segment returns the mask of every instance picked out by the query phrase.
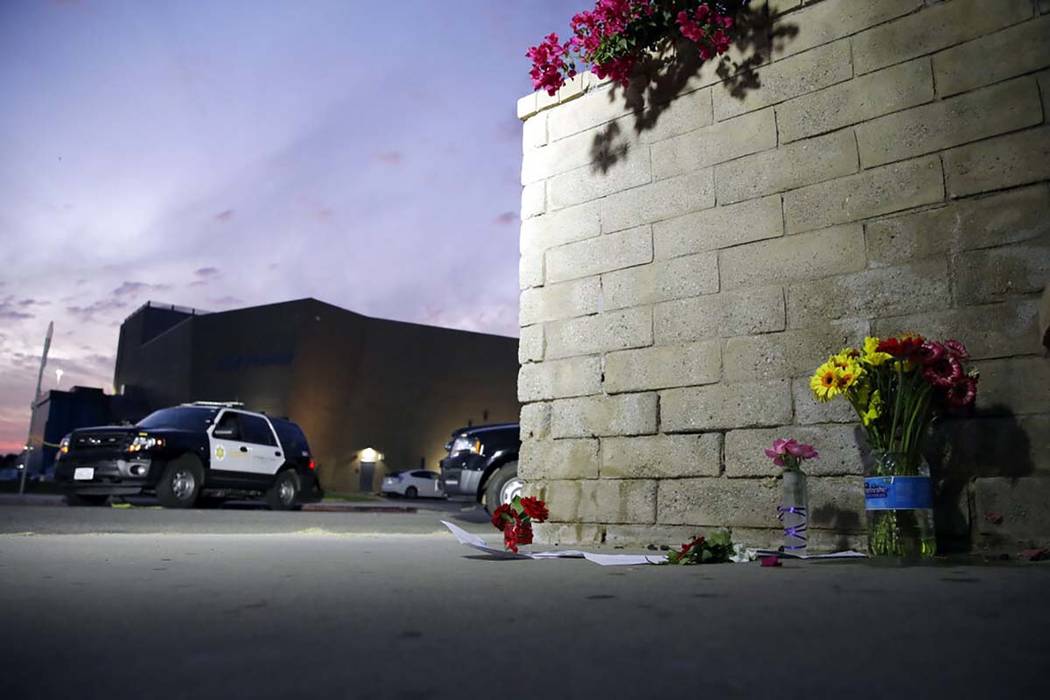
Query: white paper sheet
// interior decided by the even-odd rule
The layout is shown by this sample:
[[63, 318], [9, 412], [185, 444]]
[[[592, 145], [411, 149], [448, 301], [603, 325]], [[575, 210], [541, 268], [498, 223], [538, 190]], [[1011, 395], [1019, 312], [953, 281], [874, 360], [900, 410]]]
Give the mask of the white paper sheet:
[[575, 550], [547, 551], [515, 554], [506, 550], [488, 545], [480, 536], [470, 533], [447, 521], [441, 521], [452, 533], [460, 543], [494, 556], [502, 558], [525, 559], [584, 558], [589, 561], [604, 566], [660, 564], [666, 559], [666, 555], [597, 554]]
[[767, 549], [758, 549], [754, 551], [757, 556], [776, 556], [789, 559], [817, 560], [838, 559], [867, 558], [865, 554], [851, 550], [831, 553], [813, 554], [800, 555], [793, 553]]

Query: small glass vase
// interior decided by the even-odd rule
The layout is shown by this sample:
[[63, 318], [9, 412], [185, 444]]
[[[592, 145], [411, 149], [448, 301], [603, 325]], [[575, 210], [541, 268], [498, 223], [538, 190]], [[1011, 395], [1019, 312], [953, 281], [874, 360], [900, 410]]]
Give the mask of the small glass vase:
[[932, 558], [936, 552], [936, 545], [932, 498], [932, 489], [929, 467], [920, 455], [911, 459], [903, 453], [875, 449], [870, 465], [865, 468], [865, 500], [868, 524], [869, 552], [871, 556], [885, 561], [916, 562]]
[[800, 468], [788, 468], [783, 471], [783, 491], [782, 502], [778, 509], [778, 518], [782, 524], [784, 535], [783, 549], [785, 553], [789, 553], [805, 557], [807, 550], [808, 503], [806, 475]]

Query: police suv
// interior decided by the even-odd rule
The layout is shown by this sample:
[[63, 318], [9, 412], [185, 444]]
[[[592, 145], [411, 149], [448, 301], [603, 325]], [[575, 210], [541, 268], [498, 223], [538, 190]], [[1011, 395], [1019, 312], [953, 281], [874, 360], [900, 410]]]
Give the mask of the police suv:
[[173, 508], [215, 505], [226, 499], [263, 497], [271, 509], [288, 510], [302, 503], [320, 500], [323, 494], [316, 477], [316, 465], [303, 432], [294, 422], [245, 410], [240, 403], [197, 402], [156, 411], [133, 426], [94, 427], [75, 430], [61, 442], [55, 469], [55, 480], [63, 486], [70, 505], [102, 505], [113, 495], [155, 494], [163, 506]]

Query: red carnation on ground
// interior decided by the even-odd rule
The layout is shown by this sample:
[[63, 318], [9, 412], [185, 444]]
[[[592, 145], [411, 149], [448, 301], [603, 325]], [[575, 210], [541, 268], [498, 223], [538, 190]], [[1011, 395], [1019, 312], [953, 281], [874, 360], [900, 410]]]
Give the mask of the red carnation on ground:
[[502, 504], [493, 511], [491, 518], [492, 525], [503, 532], [507, 525], [518, 520], [518, 516], [514, 511], [509, 504]]
[[521, 504], [524, 510], [524, 514], [532, 521], [539, 522], [545, 522], [549, 516], [549, 512], [544, 502], [532, 497], [521, 497]]

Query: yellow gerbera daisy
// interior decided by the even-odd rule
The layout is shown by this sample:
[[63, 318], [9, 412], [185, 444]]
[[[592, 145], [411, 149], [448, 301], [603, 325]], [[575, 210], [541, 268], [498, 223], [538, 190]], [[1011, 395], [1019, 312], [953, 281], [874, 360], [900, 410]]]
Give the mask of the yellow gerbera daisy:
[[835, 376], [836, 388], [841, 392], [846, 392], [854, 386], [863, 374], [863, 370], [856, 361], [852, 360], [844, 366], [836, 367], [836, 378]]
[[881, 365], [892, 357], [889, 353], [879, 352], [877, 349], [880, 343], [880, 339], [876, 337], [866, 337], [864, 344], [864, 353], [862, 358], [865, 363], [876, 367]]
[[818, 368], [810, 380], [810, 387], [816, 398], [821, 401], [827, 401], [842, 393], [838, 387], [838, 372], [833, 360], [829, 360]]

